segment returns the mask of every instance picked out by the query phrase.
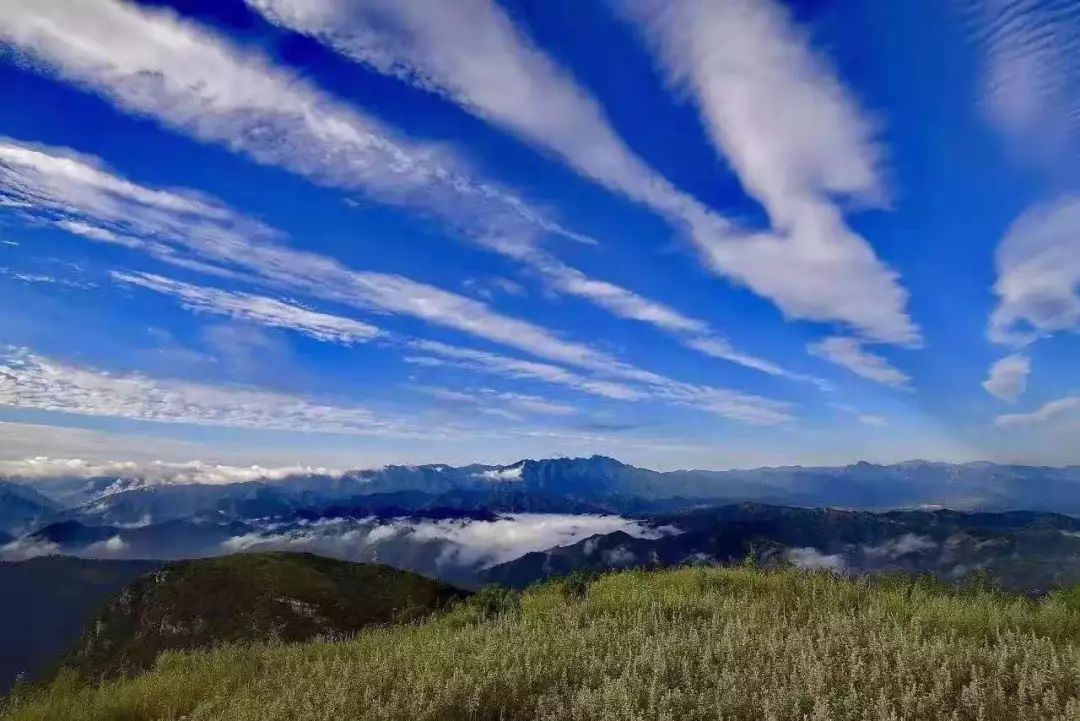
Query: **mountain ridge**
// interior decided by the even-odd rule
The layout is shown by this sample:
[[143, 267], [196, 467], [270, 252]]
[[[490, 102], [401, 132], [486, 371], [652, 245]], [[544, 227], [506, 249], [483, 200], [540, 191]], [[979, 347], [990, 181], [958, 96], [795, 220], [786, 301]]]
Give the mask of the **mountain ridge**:
[[161, 652], [199, 649], [225, 644], [262, 642], [273, 640], [291, 642], [351, 635], [368, 626], [417, 620], [468, 596], [466, 592], [422, 576], [381, 565], [353, 563], [304, 553], [240, 553], [218, 558], [167, 563], [135, 580], [112, 598], [62, 662], [90, 681], [148, 669]]
[[[63, 477], [3, 482], [9, 494], [0, 496], [0, 533], [19, 538], [35, 528], [73, 519], [87, 526], [135, 527], [177, 520], [226, 521], [365, 513], [378, 517], [394, 514], [423, 514], [439, 508], [448, 514], [525, 513], [619, 514], [630, 517], [743, 502], [805, 507], [831, 507], [878, 511], [897, 508], [950, 508], [969, 511], [1004, 511], [1020, 509], [1080, 514], [1080, 467], [1027, 466], [981, 462], [960, 464], [915, 460], [892, 464], [855, 463], [844, 466], [766, 467], [749, 470], [696, 470], [656, 471], [629, 465], [611, 457], [596, 455], [585, 458], [524, 459], [508, 465], [471, 464], [457, 467], [444, 464], [402, 465], [339, 473], [299, 473], [230, 482], [197, 483], [198, 477], [187, 471], [174, 482], [127, 471], [128, 476]], [[27, 509], [26, 496], [41, 499]]]

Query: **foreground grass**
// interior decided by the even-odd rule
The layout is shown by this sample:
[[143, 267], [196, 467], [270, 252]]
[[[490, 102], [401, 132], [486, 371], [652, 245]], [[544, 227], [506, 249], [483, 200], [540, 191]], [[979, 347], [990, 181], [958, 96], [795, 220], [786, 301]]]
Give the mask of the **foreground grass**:
[[371, 629], [347, 641], [231, 647], [200, 653], [163, 655], [150, 673], [98, 686], [81, 686], [71, 675], [22, 696], [2, 717], [7, 721], [138, 721], [180, 719], [216, 721], [521, 719], [687, 720], [700, 719], [929, 719], [1080, 719], [1080, 606], [1066, 596], [1038, 602], [988, 592], [952, 593], [927, 583], [903, 582], [873, 584], [787, 570], [766, 573], [751, 569], [691, 568], [665, 572], [624, 572], [603, 577], [591, 584], [552, 583], [517, 596], [481, 595], [440, 617], [410, 626]]

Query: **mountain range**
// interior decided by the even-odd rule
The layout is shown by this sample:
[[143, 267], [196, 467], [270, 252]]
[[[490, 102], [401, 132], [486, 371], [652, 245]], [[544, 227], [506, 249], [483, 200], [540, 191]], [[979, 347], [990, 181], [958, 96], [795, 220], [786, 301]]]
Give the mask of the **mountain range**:
[[[974, 464], [955, 465], [917, 461], [886, 466], [862, 463], [834, 468], [769, 468], [741, 471], [651, 471], [599, 456], [581, 459], [524, 460], [511, 465], [402, 466], [338, 473], [303, 473], [227, 483], [150, 473], [40, 478], [11, 477], [0, 480], [0, 582], [7, 591], [0, 638], [14, 639], [7, 657], [0, 657], [0, 680], [9, 683], [19, 668], [39, 672], [74, 642], [79, 630], [121, 586], [167, 562], [275, 551], [291, 551], [397, 568], [472, 590], [492, 583], [517, 588], [572, 571], [742, 562], [747, 559], [766, 567], [789, 565], [853, 575], [898, 571], [931, 575], [954, 584], [975, 578], [1033, 596], [1080, 582], [1080, 469]], [[84, 638], [82, 663], [104, 669], [100, 647]]]
[[810, 507], [836, 507], [870, 510], [929, 507], [991, 511], [1023, 509], [1080, 514], [1080, 467], [1041, 467], [977, 463], [959, 464], [913, 461], [891, 465], [861, 463], [838, 467], [788, 467], [719, 471], [700, 470], [656, 471], [634, 467], [604, 456], [590, 458], [525, 460], [509, 465], [440, 465], [398, 466], [334, 473], [305, 473], [234, 483], [202, 483], [189, 475], [177, 480], [136, 473], [95, 477], [59, 476], [47, 479], [27, 479], [16, 476], [0, 479], [0, 531], [15, 536], [48, 522], [75, 520], [96, 525], [143, 525], [176, 519], [231, 520], [287, 516], [302, 513], [325, 515], [343, 511], [378, 515], [446, 508], [510, 512], [643, 514], [741, 502]]
[[[355, 561], [384, 563], [472, 588], [493, 580], [518, 586], [569, 568], [657, 563], [667, 565], [697, 560], [731, 562], [764, 545], [775, 548], [771, 558], [860, 570], [898, 567], [958, 578], [968, 571], [994, 569], [1010, 586], [1038, 592], [1068, 577], [1077, 560], [1080, 526], [1068, 514], [1080, 514], [1080, 469], [915, 461], [886, 466], [864, 463], [828, 468], [791, 467], [728, 471], [691, 470], [659, 472], [598, 456], [574, 459], [523, 460], [510, 465], [400, 466], [335, 473], [297, 473], [229, 483], [200, 481], [198, 474], [168, 475], [130, 471], [115, 475], [6, 478], [0, 487], [0, 562], [59, 554], [91, 558], [177, 560], [249, 551], [294, 550]], [[858, 550], [889, 544], [915, 544], [908, 552]], [[1006, 561], [1019, 544], [1025, 548], [1023, 564]], [[970, 540], [981, 533], [994, 543]]]
[[1044, 512], [963, 512], [944, 510], [921, 510], [876, 512], [739, 504], [652, 516], [651, 522], [672, 532], [651, 536], [635, 536], [619, 531], [591, 537], [573, 544], [534, 552], [480, 571], [482, 582], [523, 588], [540, 580], [576, 571], [636, 567], [662, 567], [690, 564], [734, 564], [748, 559], [767, 568], [783, 565], [855, 575], [889, 572], [928, 574], [956, 584], [976, 578], [1011, 591], [1039, 597], [1057, 588], [1080, 584], [1080, 518]]

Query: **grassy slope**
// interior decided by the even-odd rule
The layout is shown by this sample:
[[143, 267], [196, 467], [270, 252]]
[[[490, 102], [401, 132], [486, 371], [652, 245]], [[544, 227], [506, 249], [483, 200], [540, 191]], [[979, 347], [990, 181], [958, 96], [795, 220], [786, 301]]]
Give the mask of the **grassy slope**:
[[385, 719], [400, 721], [474, 719], [814, 719], [1080, 719], [1080, 604], [1063, 596], [1039, 603], [988, 592], [953, 593], [927, 583], [851, 581], [787, 570], [766, 573], [750, 569], [690, 568], [664, 572], [625, 572], [604, 577], [585, 588], [557, 581], [494, 604], [492, 593], [482, 593], [447, 614], [421, 624], [370, 629], [347, 641], [223, 648], [199, 654], [166, 654], [149, 674], [96, 687], [82, 687], [70, 676], [24, 699], [3, 717], [7, 721], [190, 719], [232, 721]]
[[431, 579], [384, 566], [352, 563], [308, 554], [278, 553], [252, 553], [171, 563], [137, 580], [109, 602], [99, 619], [89, 627], [66, 662], [87, 678], [96, 679], [150, 667], [160, 652], [266, 640], [301, 641], [320, 636], [337, 636], [353, 633], [369, 625], [421, 618], [463, 596], [463, 592]]

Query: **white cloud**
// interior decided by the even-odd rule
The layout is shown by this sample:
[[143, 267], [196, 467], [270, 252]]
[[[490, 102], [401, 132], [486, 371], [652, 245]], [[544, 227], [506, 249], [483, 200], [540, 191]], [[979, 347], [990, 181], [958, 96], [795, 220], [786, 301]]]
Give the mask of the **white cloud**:
[[806, 349], [812, 354], [839, 365], [861, 376], [882, 384], [905, 389], [911, 380], [908, 376], [888, 363], [885, 359], [866, 350], [862, 342], [853, 338], [834, 336], [809, 344]]
[[189, 284], [148, 273], [112, 272], [112, 277], [118, 281], [176, 297], [185, 308], [198, 312], [208, 312], [267, 326], [291, 329], [322, 341], [350, 344], [370, 340], [382, 333], [375, 326], [348, 318], [311, 311], [298, 306], [262, 296], [240, 292], [232, 292]]
[[995, 261], [998, 276], [994, 286], [999, 302], [991, 317], [989, 335], [996, 342], [1019, 347], [1054, 332], [1080, 330], [1080, 195], [1069, 195], [1050, 203], [1036, 206], [1028, 210], [1010, 226], [996, 252]]
[[[399, 276], [370, 273], [349, 273], [350, 287], [362, 301], [381, 310], [420, 318], [432, 323], [452, 328], [524, 351], [534, 356], [615, 376], [634, 378], [636, 370], [608, 355], [582, 344], [564, 340], [553, 333], [536, 325], [496, 313], [483, 303]], [[331, 288], [328, 297], [335, 292]]]
[[1044, 424], [1061, 416], [1080, 410], [1080, 396], [1069, 396], [1046, 403], [1035, 412], [999, 415], [995, 421], [996, 425], [1002, 427], [1027, 426]]
[[509, 357], [485, 351], [463, 348], [434, 341], [415, 340], [409, 344], [413, 349], [436, 355], [437, 359], [422, 356], [406, 359], [424, 365], [431, 365], [432, 359], [441, 364], [448, 364], [520, 379], [536, 380], [566, 386], [589, 394], [617, 400], [638, 400], [646, 397], [643, 392], [625, 384], [587, 378], [557, 366]]
[[708, 326], [702, 321], [688, 317], [665, 305], [645, 298], [619, 286], [591, 278], [577, 270], [555, 262], [549, 262], [544, 266], [550, 280], [560, 290], [566, 293], [589, 299], [618, 316], [647, 323], [673, 333], [705, 334], [709, 332]]
[[[607, 377], [661, 388], [668, 400], [686, 401], [705, 390], [705, 409], [740, 421], [774, 423], [789, 419], [786, 404], [721, 389], [688, 386], [624, 362], [581, 343], [565, 340], [544, 328], [494, 312], [484, 303], [397, 275], [351, 270], [330, 258], [287, 248], [275, 230], [242, 216], [208, 198], [187, 193], [149, 190], [106, 173], [91, 160], [53, 149], [32, 148], [9, 142], [0, 146], [10, 148], [9, 156], [19, 159], [0, 166], [0, 185], [44, 210], [62, 215], [67, 223], [75, 215], [124, 228], [118, 237], [148, 236], [143, 249], [161, 259], [213, 273], [233, 273], [221, 266], [239, 267], [250, 274], [243, 279], [262, 282], [365, 309], [410, 316], [512, 347], [542, 358], [582, 368]], [[512, 360], [482, 352], [460, 351], [455, 359], [481, 365], [580, 388], [587, 392], [626, 399], [643, 395], [618, 381], [582, 378], [556, 366]], [[184, 208], [182, 216], [160, 212], [159, 206]], [[93, 183], [74, 182], [70, 179], [93, 178]], [[285, 311], [279, 308], [274, 313], [280, 317]]]
[[911, 533], [907, 533], [899, 537], [885, 541], [881, 544], [864, 546], [862, 550], [869, 558], [880, 561], [896, 559], [912, 553], [920, 553], [937, 549], [939, 544], [928, 536]]
[[[31, 7], [0, 8], [0, 35], [67, 77], [98, 90], [129, 110], [148, 114], [207, 141], [224, 142], [264, 163], [282, 166], [330, 186], [364, 191], [379, 199], [416, 208], [455, 225], [472, 241], [542, 268], [553, 268], [534, 247], [538, 237], [549, 232], [578, 237], [543, 218], [512, 196], [488, 183], [473, 180], [444, 149], [407, 142], [374, 120], [332, 101], [307, 84], [274, 68], [259, 57], [243, 53], [217, 37], [167, 13], [140, 10], [134, 6], [107, 0], [91, 13], [73, 0], [46, 0]], [[48, 197], [67, 197], [72, 186], [92, 186], [97, 206], [83, 210], [96, 217], [128, 222], [119, 207], [125, 199], [140, 205], [151, 225], [169, 224], [174, 230], [188, 229], [160, 216], [164, 213], [204, 215], [208, 209], [223, 210], [184, 193], [145, 190], [114, 177], [79, 158], [43, 159], [33, 149], [9, 147], [7, 154], [15, 165], [51, 166], [37, 169], [44, 175], [63, 177]], [[456, 321], [459, 328], [476, 315], [446, 294], [425, 298], [420, 286], [396, 277], [356, 274], [354, 290], [397, 302], [391, 312], [432, 311], [424, 317], [435, 322]], [[166, 259], [206, 273], [214, 269], [176, 256], [174, 249], [106, 227], [62, 217], [53, 219], [68, 229], [95, 239], [139, 247]], [[657, 317], [658, 303], [653, 310], [622, 315], [665, 327], [675, 316]], [[238, 238], [213, 238], [217, 257]], [[603, 284], [625, 296], [640, 306], [647, 302], [629, 291]], [[595, 289], [578, 285], [576, 295], [597, 300]], [[40, 204], [40, 199], [14, 196], [12, 202]], [[502, 332], [520, 337], [522, 328], [504, 328]], [[731, 354], [730, 361], [739, 362], [749, 354]], [[213, 220], [233, 222], [226, 212]], [[557, 351], [559, 343], [541, 345]], [[258, 262], [274, 261], [265, 253]]]
[[556, 366], [511, 358], [487, 352], [461, 348], [433, 341], [413, 341], [408, 345], [417, 350], [436, 355], [441, 362], [511, 377], [536, 380], [568, 386], [590, 394], [621, 400], [639, 400], [650, 398], [677, 405], [694, 408], [746, 423], [758, 425], [777, 425], [792, 420], [792, 404], [715, 387], [679, 382], [658, 374], [629, 367], [620, 368], [620, 375], [646, 387], [642, 387], [583, 377]]
[[519, 414], [505, 409], [512, 408], [518, 412], [525, 412], [544, 415], [567, 416], [577, 414], [577, 409], [568, 405], [554, 402], [537, 396], [511, 392], [502, 392], [487, 388], [473, 389], [464, 392], [438, 387], [418, 385], [415, 389], [433, 398], [447, 403], [471, 407], [479, 412], [506, 417], [512, 419], [520, 419]]
[[20, 282], [30, 284], [43, 284], [54, 285], [83, 290], [95, 288], [96, 284], [86, 281], [82, 281], [65, 278], [39, 273], [24, 272], [5, 267], [0, 267], [0, 276], [7, 277]]
[[487, 278], [469, 278], [463, 281], [463, 286], [475, 294], [492, 301], [497, 293], [524, 298], [529, 293], [520, 283], [504, 277], [494, 276]]
[[77, 458], [57, 458], [45, 456], [37, 456], [16, 460], [0, 460], [0, 475], [31, 480], [42, 480], [58, 478], [74, 478], [85, 479], [109, 477], [139, 482], [144, 485], [219, 485], [255, 481], [277, 480], [291, 476], [308, 474], [339, 475], [341, 471], [312, 466], [263, 467], [258, 465], [234, 466], [195, 461], [179, 462], [96, 461]]
[[824, 390], [828, 386], [824, 380], [790, 371], [774, 363], [741, 350], [728, 341], [717, 336], [706, 322], [684, 315], [675, 309], [614, 284], [592, 278], [549, 257], [542, 257], [537, 253], [532, 253], [532, 263], [543, 272], [550, 286], [559, 291], [587, 299], [617, 316], [649, 324], [675, 336], [685, 346], [712, 357], [721, 359], [772, 375], [796, 381], [814, 383]]
[[[313, 36], [369, 67], [442, 95], [492, 123], [545, 150], [554, 152], [579, 173], [650, 207], [683, 225], [724, 227], [727, 223], [666, 181], [637, 157], [616, 134], [598, 103], [515, 26], [505, 12], [492, 0], [466, 0], [446, 6], [415, 0], [363, 0], [346, 6], [329, 0], [247, 0], [272, 21]], [[819, 382], [735, 348], [715, 335], [706, 323], [612, 283], [594, 279], [540, 251], [503, 239], [489, 238], [482, 241], [490, 249], [507, 254], [539, 271], [551, 289], [588, 300], [620, 317], [636, 320], [676, 335], [688, 347], [724, 360], [796, 381]]]
[[81, 553], [91, 557], [106, 557], [124, 552], [127, 548], [128, 544], [118, 535], [114, 535], [108, 539], [90, 544], [84, 549], [82, 549]]
[[98, 159], [78, 154], [68, 149], [29, 144], [0, 137], [0, 196], [17, 205], [20, 212], [91, 240], [118, 245], [148, 253], [164, 261], [212, 275], [236, 275], [225, 269], [188, 256], [192, 253], [219, 263], [228, 263], [230, 255], [240, 253], [250, 243], [261, 241], [272, 243], [279, 234], [262, 224], [242, 217], [215, 201], [190, 191], [153, 189], [133, 183], [113, 173]]
[[753, 425], [780, 425], [792, 421], [792, 404], [743, 393], [708, 386], [671, 381], [667, 381], [654, 387], [653, 392], [656, 397], [678, 405], [705, 411]]
[[[31, 6], [0, 6], [0, 37], [61, 75], [99, 91], [124, 108], [149, 115], [202, 139], [226, 143], [264, 163], [279, 165], [329, 185], [360, 190], [384, 200], [422, 209], [463, 228], [477, 241], [503, 246], [509, 238], [523, 238], [519, 247], [530, 248], [537, 233], [563, 232], [500, 190], [470, 181], [443, 150], [405, 142], [374, 121], [329, 99], [303, 81], [271, 67], [259, 56], [239, 51], [216, 36], [170, 14], [108, 0], [90, 10], [72, 0], [44, 0]], [[497, 314], [482, 303], [398, 276], [349, 270], [329, 259], [288, 249], [275, 242], [278, 233], [193, 194], [144, 189], [116, 178], [86, 158], [8, 144], [4, 167], [9, 202], [52, 212], [54, 222], [80, 222], [84, 233], [139, 246], [160, 258], [206, 272], [227, 272], [221, 266], [240, 266], [267, 281], [327, 299], [412, 316], [514, 347], [541, 357], [615, 377], [664, 387], [666, 395], [683, 403], [699, 390], [629, 365], [583, 345], [566, 341], [535, 325]], [[705, 408], [730, 417], [757, 423], [786, 420], [785, 405], [746, 395], [707, 387]]]
[[1024, 356], [1014, 354], [1001, 359], [996, 362], [991, 366], [987, 380], [981, 384], [991, 394], [1003, 400], [1014, 402], [1024, 393], [1030, 369], [1030, 359]]
[[[341, 104], [302, 79], [272, 66], [266, 59], [168, 11], [151, 10], [116, 0], [102, 0], [91, 7], [77, 0], [41, 0], [30, 5], [5, 3], [0, 9], [0, 36], [35, 64], [104, 95], [128, 111], [149, 116], [204, 141], [222, 143], [264, 164], [284, 167], [325, 185], [358, 191], [382, 201], [414, 207], [475, 236], [518, 234], [526, 238], [552, 233], [582, 239], [540, 216], [515, 196], [489, 183], [475, 181], [444, 147], [408, 141], [376, 120]], [[171, 199], [160, 197], [146, 199], [152, 203]]]
[[889, 419], [881, 415], [864, 413], [855, 407], [847, 404], [839, 403], [831, 403], [830, 406], [838, 410], [851, 415], [862, 424], [873, 427], [881, 428], [889, 426]]
[[524, 463], [501, 469], [491, 469], [483, 471], [479, 475], [486, 479], [494, 481], [519, 481], [523, 480], [522, 473], [523, 475]]
[[747, 190], [765, 206], [775, 232], [736, 237], [709, 217], [696, 222], [704, 252], [717, 269], [774, 301], [788, 316], [823, 321], [842, 321], [872, 340], [917, 346], [921, 333], [905, 312], [907, 293], [899, 284], [896, 273], [879, 261], [868, 242], [847, 228], [832, 198], [841, 197], [864, 203], [883, 203], [885, 193], [878, 170], [882, 152], [874, 138], [875, 128], [825, 61], [816, 56], [781, 6], [769, 0], [750, 2], [743, 0], [617, 0], [616, 5], [642, 28], [671, 84], [690, 93], [697, 101], [713, 144], [730, 162]]
[[349, 270], [333, 259], [285, 247], [277, 231], [240, 215], [210, 199], [189, 193], [148, 189], [106, 172], [99, 162], [58, 149], [26, 146], [9, 141], [0, 143], [0, 185], [5, 193], [29, 202], [39, 212], [61, 218], [65, 228], [97, 240], [122, 241], [164, 260], [212, 273], [226, 272], [221, 266], [237, 267], [257, 275], [253, 278], [319, 297], [380, 311], [412, 316], [514, 347], [553, 360], [597, 369], [618, 368], [618, 362], [581, 344], [566, 341], [540, 327], [496, 313], [481, 302], [396, 275]]
[[727, 360], [765, 373], [798, 381], [812, 383], [825, 393], [836, 389], [828, 380], [809, 375], [790, 371], [771, 362], [754, 356], [748, 355], [736, 348], [726, 340], [720, 338], [704, 337], [684, 338], [685, 344], [707, 355]]
[[541, 514], [522, 513], [489, 521], [470, 520], [414, 521], [402, 519], [381, 523], [368, 521], [333, 523], [278, 533], [253, 533], [231, 539], [223, 544], [223, 550], [230, 552], [241, 550], [280, 548], [295, 550], [312, 550], [348, 558], [370, 560], [378, 545], [405, 540], [412, 543], [440, 542], [447, 545], [441, 549], [436, 565], [472, 568], [483, 568], [512, 560], [530, 552], [572, 544], [594, 535], [622, 531], [635, 537], [656, 538], [664, 534], [637, 521], [616, 516]]
[[553, 401], [537, 396], [519, 393], [493, 391], [489, 389], [483, 389], [483, 394], [487, 397], [492, 397], [520, 408], [536, 413], [561, 416], [567, 416], [577, 414], [577, 409], [571, 406]]
[[38, 557], [56, 555], [61, 554], [61, 549], [56, 543], [44, 540], [28, 538], [21, 538], [4, 545], [0, 545], [0, 561], [8, 562], [23, 561]]
[[541, 148], [555, 153], [581, 174], [676, 218], [708, 212], [696, 202], [673, 187], [635, 155], [614, 131], [599, 104], [520, 30], [497, 3], [487, 0], [463, 0], [452, 5], [412, 0], [363, 0], [345, 5], [329, 0], [248, 0], [249, 4], [263, 12], [270, 20], [316, 37], [350, 57], [374, 69], [449, 98], [471, 112]]
[[367, 409], [314, 403], [302, 397], [266, 391], [221, 387], [181, 381], [159, 380], [140, 375], [116, 375], [54, 361], [22, 349], [10, 349], [0, 353], [0, 405], [96, 416], [117, 417], [167, 423], [185, 423], [231, 427], [398, 437], [425, 437], [438, 431], [413, 427], [405, 423], [380, 418]]
[[636, 555], [624, 545], [620, 545], [613, 549], [607, 550], [602, 553], [603, 558], [605, 563], [612, 566], [629, 566], [638, 562]]
[[887, 418], [883, 416], [872, 414], [858, 414], [857, 417], [859, 421], [865, 425], [881, 428], [889, 426], [889, 422]]
[[1025, 155], [1041, 164], [1076, 164], [1080, 150], [1080, 26], [1080, 10], [1069, 0], [1038, 2], [1027, 0], [968, 0], [962, 5], [977, 43], [985, 53], [981, 102], [989, 118]]
[[846, 570], [847, 564], [842, 554], [824, 554], [812, 547], [804, 547], [800, 548], [790, 548], [785, 551], [784, 558], [798, 568], [808, 570], [825, 570], [837, 573], [842, 573]]

